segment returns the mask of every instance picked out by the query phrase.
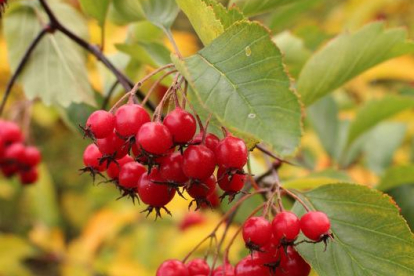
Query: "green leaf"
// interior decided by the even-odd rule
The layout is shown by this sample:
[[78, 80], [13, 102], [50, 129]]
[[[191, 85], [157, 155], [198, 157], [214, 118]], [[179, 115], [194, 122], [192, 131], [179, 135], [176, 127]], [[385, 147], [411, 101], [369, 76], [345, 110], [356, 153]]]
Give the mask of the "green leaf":
[[[331, 228], [334, 238], [327, 246], [326, 251], [323, 243], [315, 244], [303, 243], [296, 247], [299, 253], [308, 261], [319, 276], [346, 275], [354, 276], [359, 275], [414, 275], [414, 238], [406, 222], [400, 215], [397, 207], [389, 196], [364, 186], [345, 184], [334, 184], [324, 186], [299, 196], [314, 209], [326, 212], [331, 222]], [[304, 214], [304, 208], [297, 202], [292, 210], [299, 215]]]
[[178, 14], [179, 10], [178, 6], [174, 0], [139, 0], [140, 4], [142, 8], [144, 15], [147, 19], [149, 21], [155, 25], [163, 29], [169, 29], [175, 20]]
[[147, 43], [142, 42], [134, 44], [115, 44], [116, 48], [122, 52], [127, 54], [133, 58], [143, 63], [144, 64], [152, 66], [157, 68], [167, 64], [171, 63], [170, 52], [164, 45], [157, 43]]
[[26, 276], [33, 275], [28, 268], [24, 264], [24, 260], [27, 258], [35, 255], [35, 250], [28, 241], [24, 240], [16, 235], [6, 234], [0, 234], [0, 275], [21, 276]]
[[414, 230], [414, 199], [413, 201], [414, 195], [414, 185], [412, 184], [407, 184], [409, 185], [404, 185], [394, 188], [387, 192], [390, 196], [392, 196], [396, 203], [397, 203], [401, 210], [401, 214], [407, 221], [412, 231]]
[[183, 61], [173, 58], [177, 68], [187, 78], [201, 104], [216, 117], [221, 124], [233, 130], [250, 135], [269, 144], [281, 155], [292, 154], [298, 146], [301, 134], [301, 108], [297, 97], [290, 89], [290, 81], [284, 70], [281, 58], [281, 53], [271, 40], [268, 31], [257, 23], [242, 22], [236, 23], [204, 49]]
[[395, 57], [414, 52], [414, 44], [406, 41], [406, 31], [403, 29], [395, 29], [385, 30], [383, 22], [378, 22], [367, 25], [360, 30], [352, 34], [344, 33], [333, 40], [311, 57], [302, 70], [298, 82], [298, 90], [302, 97], [304, 104], [308, 106], [320, 98], [346, 83], [349, 80], [370, 68], [382, 62]]
[[390, 168], [386, 171], [384, 175], [381, 179], [380, 182], [376, 188], [383, 191], [386, 191], [402, 185], [409, 184], [413, 184], [414, 182], [414, 165], [410, 164], [411, 165], [398, 166]]
[[186, 14], [198, 36], [199, 36], [204, 45], [208, 45], [213, 40], [220, 35], [229, 27], [236, 22], [244, 19], [244, 16], [235, 9], [228, 10], [214, 0], [176, 0], [182, 11]]
[[348, 145], [354, 141], [361, 135], [370, 129], [383, 120], [388, 118], [408, 108], [414, 107], [414, 98], [394, 95], [385, 95], [382, 99], [370, 101], [361, 108], [358, 112], [355, 118], [350, 127], [350, 130], [348, 138]]
[[[19, 81], [23, 86], [25, 94], [30, 100], [39, 97], [47, 105], [54, 104], [67, 106], [74, 102], [78, 103], [83, 102], [94, 105], [93, 94], [88, 79], [88, 73], [86, 67], [86, 56], [84, 51], [67, 37], [57, 31], [55, 34], [46, 34], [33, 52], [20, 77]], [[42, 28], [40, 20], [32, 6], [17, 6], [13, 11], [8, 13], [4, 22], [4, 31], [9, 53], [9, 58], [12, 70], [15, 71], [20, 61], [33, 39], [35, 38]], [[70, 6], [60, 2], [51, 2], [51, 7], [63, 24], [68, 28], [83, 38], [87, 39], [88, 33], [86, 23], [77, 11]], [[40, 10], [38, 14], [44, 17]]]
[[80, 0], [80, 3], [82, 8], [85, 13], [99, 21], [100, 26], [103, 26], [105, 22], [106, 17], [111, 0], [98, 0], [100, 1], [92, 0]]
[[269, 12], [276, 9], [276, 8], [286, 4], [290, 4], [299, 0], [231, 0], [229, 4], [229, 6], [231, 6], [235, 5], [241, 9], [246, 16], [252, 16], [264, 13]]
[[138, 0], [115, 0], [111, 6], [109, 10], [109, 15], [110, 20], [117, 24], [122, 25], [142, 20], [144, 19], [144, 15]]

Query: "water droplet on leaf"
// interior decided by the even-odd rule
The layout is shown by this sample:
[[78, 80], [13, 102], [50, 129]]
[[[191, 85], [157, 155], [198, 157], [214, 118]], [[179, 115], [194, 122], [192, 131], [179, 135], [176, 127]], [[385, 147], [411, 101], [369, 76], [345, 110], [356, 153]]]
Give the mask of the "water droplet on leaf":
[[250, 47], [248, 45], [245, 49], [246, 56], [250, 56], [252, 52]]
[[248, 116], [248, 118], [252, 119], [256, 118], [256, 114], [252, 113], [251, 112]]

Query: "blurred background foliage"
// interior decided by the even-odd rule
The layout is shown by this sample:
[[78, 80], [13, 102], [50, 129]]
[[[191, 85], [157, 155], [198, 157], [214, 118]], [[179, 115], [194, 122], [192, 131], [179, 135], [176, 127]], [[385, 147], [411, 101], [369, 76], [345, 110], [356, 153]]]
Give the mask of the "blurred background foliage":
[[[77, 169], [82, 167], [82, 153], [87, 143], [77, 128], [93, 109], [83, 104], [72, 104], [69, 108], [51, 107], [35, 101], [31, 110], [30, 142], [39, 146], [43, 154], [40, 181], [29, 187], [23, 187], [13, 179], [0, 178], [0, 275], [141, 275], [153, 275], [158, 264], [168, 258], [182, 258], [203, 238], [210, 232], [219, 220], [222, 211], [229, 208], [226, 201], [217, 211], [203, 210], [197, 217], [195, 225], [183, 229], [182, 224], [188, 216], [188, 202], [178, 197], [168, 206], [174, 215], [155, 222], [139, 213], [144, 208], [124, 199], [117, 200], [119, 192], [110, 184], [93, 185], [88, 175], [79, 175]], [[374, 104], [388, 95], [401, 95], [414, 96], [414, 56], [399, 57], [383, 63], [356, 77], [329, 96], [324, 97], [306, 110], [302, 143], [297, 155], [289, 160], [297, 166], [284, 165], [281, 171], [282, 180], [286, 187], [306, 190], [328, 183], [349, 181], [379, 188], [389, 193], [401, 208], [401, 212], [413, 230], [414, 223], [414, 109], [410, 106], [396, 109], [354, 141], [351, 145], [345, 145], [350, 123], [358, 116], [364, 116], [363, 109], [371, 104], [374, 109], [382, 109]], [[375, 20], [384, 20], [386, 27], [402, 27], [407, 29], [409, 38], [414, 38], [414, 2], [409, 0], [299, 0], [267, 11], [259, 16], [252, 11], [253, 18], [263, 23], [271, 30], [275, 43], [283, 50], [287, 71], [296, 80], [304, 64], [314, 53], [339, 33], [354, 31]], [[135, 81], [156, 67], [166, 63], [171, 46], [161, 31], [143, 19], [139, 10], [134, 10], [130, 0], [115, 0], [110, 4], [107, 21], [101, 22], [86, 16], [91, 43], [101, 44], [101, 24], [105, 27], [105, 53]], [[201, 46], [186, 17], [181, 12], [173, 27], [173, 34], [184, 57], [195, 53]], [[100, 104], [114, 82], [114, 77], [88, 56], [88, 78], [92, 84], [96, 100]], [[19, 121], [27, 111], [23, 93], [17, 86], [5, 113], [7, 118]], [[0, 32], [0, 91], [4, 91], [11, 74], [5, 40]], [[234, 233], [247, 214], [261, 202], [259, 198], [250, 201], [241, 209], [229, 233]], [[266, 170], [266, 161], [253, 151], [252, 166], [256, 175]], [[235, 262], [246, 252], [240, 238], [231, 250], [230, 261]], [[66, 0], [65, 2], [81, 12], [81, 6], [77, 0]], [[160, 89], [151, 99], [157, 103], [165, 90]], [[203, 256], [208, 247], [207, 243], [195, 255]], [[119, 97], [123, 92], [119, 86], [113, 98]]]

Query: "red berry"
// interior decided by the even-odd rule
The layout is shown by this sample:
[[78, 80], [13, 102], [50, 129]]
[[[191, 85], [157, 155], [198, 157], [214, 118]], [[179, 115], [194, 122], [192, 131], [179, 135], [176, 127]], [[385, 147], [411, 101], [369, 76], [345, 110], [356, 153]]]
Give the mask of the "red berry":
[[6, 145], [13, 143], [16, 143], [23, 142], [24, 138], [19, 126], [16, 124], [12, 122], [2, 121], [1, 125], [0, 126], [0, 136], [2, 136], [3, 140]]
[[215, 150], [218, 165], [227, 168], [242, 168], [247, 162], [248, 154], [248, 150], [243, 140], [233, 136], [228, 136], [221, 140], [217, 146]]
[[119, 185], [125, 188], [134, 188], [138, 186], [138, 183], [142, 175], [146, 172], [146, 168], [142, 165], [136, 162], [130, 162], [123, 165], [120, 170], [118, 178], [119, 180]]
[[264, 246], [271, 240], [272, 234], [272, 226], [269, 221], [262, 217], [252, 217], [245, 221], [243, 226], [242, 235], [243, 233], [243, 238], [246, 244], [252, 243], [253, 244], [260, 247]]
[[96, 139], [101, 139], [106, 137], [112, 134], [115, 126], [115, 118], [113, 114], [104, 110], [97, 110], [91, 114], [87, 120], [86, 124], [86, 128], [88, 128], [92, 133]]
[[195, 145], [193, 146], [189, 146], [184, 152], [183, 170], [186, 176], [193, 179], [205, 179], [212, 175], [215, 169], [216, 163], [214, 153], [210, 149], [203, 145]]
[[202, 259], [195, 259], [191, 261], [186, 264], [189, 274], [189, 276], [209, 276], [210, 270], [210, 268], [206, 261]]
[[158, 122], [148, 122], [141, 127], [137, 134], [136, 141], [138, 148], [141, 148], [148, 153], [152, 154], [159, 155], [166, 153], [169, 149], [173, 147], [173, 143], [171, 134], [166, 126]]
[[30, 170], [24, 171], [19, 172], [19, 177], [22, 184], [31, 184], [35, 183], [38, 179], [38, 172], [36, 168], [31, 168]]
[[156, 273], [156, 276], [190, 276], [190, 275], [187, 268], [181, 261], [175, 260], [167, 260], [162, 263], [158, 269]]
[[165, 157], [161, 158], [161, 162], [159, 170], [162, 177], [163, 178], [168, 181], [173, 182], [177, 184], [183, 184], [188, 181], [188, 177], [184, 174], [183, 169], [183, 156], [179, 153], [181, 152], [176, 152], [171, 154], [170, 154]]
[[[205, 142], [205, 146], [206, 146], [211, 150], [214, 152], [215, 152], [215, 150], [220, 141], [220, 139], [215, 135], [211, 133], [207, 133], [206, 135]], [[192, 141], [192, 144], [200, 144], [202, 141], [203, 133], [200, 133], [196, 135]]]
[[248, 256], [243, 259], [236, 265], [234, 270], [235, 272], [235, 276], [267, 276], [271, 275], [270, 272], [269, 268], [261, 264], [258, 260], [250, 258], [252, 256]]
[[298, 218], [294, 213], [288, 211], [284, 211], [279, 213], [274, 217], [272, 224], [273, 230], [273, 235], [275, 239], [279, 241], [283, 238], [287, 241], [294, 241], [297, 237], [300, 231], [300, 222]]
[[195, 133], [197, 128], [196, 121], [193, 115], [179, 107], [177, 107], [167, 115], [164, 120], [163, 123], [169, 130], [173, 138], [174, 144], [184, 144], [190, 141], [193, 137]]
[[208, 178], [200, 181], [200, 183], [196, 182], [192, 183], [190, 187], [187, 190], [188, 194], [193, 198], [197, 199], [199, 198], [203, 199], [208, 197], [209, 196], [215, 191], [216, 183], [216, 179], [214, 175], [212, 175]]
[[41, 156], [40, 152], [37, 148], [32, 146], [29, 146], [25, 148], [24, 157], [24, 162], [23, 162], [25, 165], [33, 167], [39, 164], [41, 160]]
[[[291, 245], [287, 249], [287, 257], [284, 251], [280, 252], [281, 258], [280, 267], [276, 271], [276, 276], [305, 276], [309, 275], [311, 268], [306, 262], [297, 252]], [[283, 248], [280, 248], [279, 251], [283, 251]]]
[[83, 161], [85, 166], [89, 167], [101, 172], [105, 170], [106, 166], [105, 161], [103, 164], [99, 164], [99, 161], [102, 157], [102, 153], [99, 151], [98, 147], [94, 144], [90, 144], [85, 150], [83, 154]]
[[[2, 158], [6, 147], [4, 140], [1, 135], [0, 138], [0, 159]], [[1, 124], [0, 126], [1, 128]]]
[[3, 164], [0, 168], [5, 177], [8, 178], [12, 177], [13, 175], [19, 171], [19, 166], [18, 168], [17, 164]]
[[254, 251], [253, 254], [253, 258], [257, 260], [261, 265], [276, 263], [280, 260], [280, 250], [278, 250], [278, 246], [273, 246], [275, 245], [268, 243], [270, 244], [268, 244], [261, 248], [261, 251]]
[[113, 156], [115, 153], [115, 159], [119, 159], [125, 156], [128, 152], [128, 146], [125, 140], [121, 139], [117, 134], [113, 132], [113, 133], [105, 138], [97, 140], [97, 145], [99, 149], [102, 154], [108, 156]]
[[4, 158], [5, 162], [10, 164], [13, 163], [21, 164], [24, 162], [25, 158], [25, 147], [23, 144], [19, 143], [16, 143], [12, 144], [6, 148], [4, 154]]
[[126, 137], [136, 135], [142, 125], [151, 121], [150, 117], [146, 110], [140, 105], [134, 104], [126, 104], [121, 107], [116, 111], [115, 116], [115, 127], [117, 132], [122, 136]]
[[173, 198], [175, 194], [176, 190], [172, 189], [167, 185], [154, 183], [157, 182], [162, 182], [166, 181], [162, 179], [157, 169], [153, 168], [150, 175], [148, 173], [144, 173], [139, 181], [137, 190], [140, 197], [143, 202], [148, 205], [154, 207], [163, 207], [170, 202]]
[[128, 155], [127, 155], [122, 158], [118, 160], [117, 159], [117, 163], [113, 162], [110, 163], [108, 168], [107, 169], [107, 175], [112, 179], [116, 179], [118, 178], [120, 169], [126, 164], [134, 161], [132, 157]]
[[228, 264], [222, 265], [218, 267], [213, 271], [212, 276], [235, 276], [234, 270], [233, 266], [227, 263]]
[[243, 188], [246, 177], [246, 175], [242, 174], [237, 174], [237, 173], [232, 175], [227, 173], [227, 169], [222, 167], [220, 167], [217, 173], [218, 183], [218, 184], [223, 191], [228, 192], [239, 192]]
[[184, 218], [179, 225], [180, 230], [183, 231], [193, 226], [195, 226], [204, 223], [205, 219], [203, 215], [199, 212], [189, 212], [191, 213], [187, 213]]
[[330, 225], [330, 221], [326, 214], [322, 212], [316, 211], [311, 211], [302, 216], [301, 220], [300, 221], [300, 226], [302, 231], [305, 236], [312, 240], [317, 241], [324, 235], [328, 234], [329, 233]]

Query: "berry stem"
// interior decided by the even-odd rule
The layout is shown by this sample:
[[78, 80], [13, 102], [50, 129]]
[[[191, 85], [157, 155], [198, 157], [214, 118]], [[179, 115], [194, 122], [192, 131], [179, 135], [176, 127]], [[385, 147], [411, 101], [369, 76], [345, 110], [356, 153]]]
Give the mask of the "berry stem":
[[283, 191], [287, 192], [285, 193], [287, 194], [291, 197], [297, 201], [303, 206], [307, 213], [308, 212], [310, 211], [309, 207], [305, 204], [303, 200], [301, 199], [295, 194], [287, 189], [282, 187]]
[[183, 57], [174, 38], [170, 29], [167, 29], [164, 27], [162, 28], [167, 37], [171, 43], [175, 51], [175, 52], [180, 59], [184, 58]]
[[254, 147], [256, 148], [260, 151], [267, 155], [268, 156], [269, 156], [279, 161], [279, 162], [286, 163], [290, 165], [295, 166], [295, 165], [290, 162], [289, 162], [278, 157], [273, 153], [265, 148], [259, 144], [258, 144]]
[[[188, 87], [188, 83], [185, 79], [184, 88], [183, 95], [187, 96]], [[182, 106], [184, 110], [187, 102], [187, 101], [185, 97], [183, 97], [182, 102]]]
[[168, 89], [161, 100], [156, 109], [153, 115], [153, 121], [160, 121], [161, 119], [161, 114], [164, 106], [167, 101], [171, 95], [172, 92], [176, 90], [176, 87], [178, 83], [178, 79], [180, 75], [180, 73], [177, 73], [176, 76], [175, 76], [172, 84]]
[[172, 71], [167, 72], [163, 75], [152, 85], [148, 91], [146, 96], [142, 102], [142, 105], [146, 105], [145, 104], [149, 99], [152, 93], [159, 84], [168, 76], [179, 71], [175, 70], [172, 70]]

